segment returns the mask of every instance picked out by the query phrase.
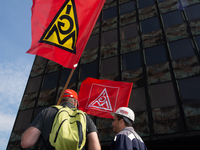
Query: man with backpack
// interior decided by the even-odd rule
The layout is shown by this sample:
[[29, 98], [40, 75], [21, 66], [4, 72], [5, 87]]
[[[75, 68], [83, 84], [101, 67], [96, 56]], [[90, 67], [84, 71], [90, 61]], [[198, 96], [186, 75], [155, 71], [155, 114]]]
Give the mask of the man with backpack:
[[132, 126], [135, 118], [134, 112], [129, 108], [125, 107], [119, 107], [115, 113], [111, 113], [113, 116], [114, 117], [112, 125], [113, 129], [113, 132], [117, 133], [117, 134], [114, 139], [110, 146], [110, 150], [147, 150], [147, 149], [143, 141], [139, 135], [137, 134]]
[[90, 117], [86, 114], [76, 108], [78, 105], [78, 97], [75, 91], [70, 89], [66, 89], [60, 104], [60, 106], [53, 106], [45, 109], [40, 112], [31, 124], [29, 128], [24, 132], [22, 136], [21, 143], [22, 148], [28, 148], [32, 147], [36, 143], [40, 136], [44, 144], [42, 148], [48, 150], [54, 149], [57, 150], [84, 150], [86, 141], [87, 139], [87, 150], [100, 150], [101, 148], [97, 134], [97, 129]]

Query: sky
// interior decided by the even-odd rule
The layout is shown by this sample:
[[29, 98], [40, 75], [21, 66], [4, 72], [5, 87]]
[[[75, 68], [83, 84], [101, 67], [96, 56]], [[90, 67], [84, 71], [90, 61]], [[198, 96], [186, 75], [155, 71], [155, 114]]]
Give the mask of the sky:
[[32, 0], [0, 0], [0, 150], [5, 150], [7, 146], [10, 136], [16, 117], [22, 97], [23, 96], [28, 79], [35, 56], [25, 53], [31, 46], [31, 14]]

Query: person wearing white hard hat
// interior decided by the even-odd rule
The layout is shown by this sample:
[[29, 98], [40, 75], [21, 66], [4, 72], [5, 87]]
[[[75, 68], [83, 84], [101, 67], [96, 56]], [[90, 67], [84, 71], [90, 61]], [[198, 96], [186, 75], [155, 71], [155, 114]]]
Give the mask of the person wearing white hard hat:
[[147, 148], [141, 137], [136, 133], [133, 127], [132, 128], [135, 119], [135, 115], [133, 111], [129, 108], [125, 107], [119, 107], [115, 113], [111, 113], [114, 118], [113, 121], [112, 125], [113, 129], [113, 132], [117, 133], [117, 134], [114, 139], [110, 146], [110, 150], [147, 150]]

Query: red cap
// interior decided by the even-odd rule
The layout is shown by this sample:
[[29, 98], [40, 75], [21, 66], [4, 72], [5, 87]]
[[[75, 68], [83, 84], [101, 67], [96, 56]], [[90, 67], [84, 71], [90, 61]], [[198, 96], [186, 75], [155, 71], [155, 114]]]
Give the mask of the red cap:
[[64, 93], [63, 97], [67, 97], [76, 98], [74, 99], [78, 100], [78, 95], [77, 94], [74, 90], [70, 89], [66, 89]]

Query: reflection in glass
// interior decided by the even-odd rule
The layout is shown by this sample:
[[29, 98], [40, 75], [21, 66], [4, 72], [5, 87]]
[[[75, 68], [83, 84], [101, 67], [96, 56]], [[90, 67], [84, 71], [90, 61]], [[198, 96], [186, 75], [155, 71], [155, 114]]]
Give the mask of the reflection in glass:
[[117, 29], [113, 29], [115, 30], [110, 30], [106, 32], [103, 32], [102, 35], [102, 45], [106, 45], [112, 43], [112, 42], [116, 42], [118, 39]]
[[140, 9], [150, 6], [154, 5], [154, 3], [155, 5], [154, 0], [138, 0], [139, 8]]
[[97, 61], [94, 62], [82, 65], [81, 68], [80, 80], [82, 81], [86, 79], [88, 77], [97, 78], [98, 69], [98, 65]]
[[186, 57], [191, 56], [195, 55], [194, 54], [194, 53], [191, 41], [189, 40], [191, 39], [185, 39], [181, 40], [169, 43], [170, 48], [172, 56], [172, 57], [174, 60], [177, 59]]
[[135, 22], [134, 24], [126, 25], [128, 26], [123, 26], [121, 29], [121, 38], [122, 40], [136, 37], [138, 34], [137, 24]]
[[105, 76], [112, 75], [118, 73], [118, 57], [113, 57], [111, 58], [102, 60], [101, 65], [101, 76]]
[[135, 11], [135, 5], [134, 1], [133, 1], [120, 5], [120, 15], [122, 15], [130, 12]]
[[151, 99], [151, 104], [152, 108], [158, 108], [174, 106], [176, 105], [176, 97], [174, 91], [173, 85], [172, 82], [168, 82], [166, 83], [158, 84], [149, 86], [149, 90]]
[[98, 47], [99, 41], [99, 34], [91, 36], [90, 37], [88, 41], [85, 49], [92, 49]]
[[153, 47], [145, 49], [145, 51], [146, 61], [147, 65], [151, 65], [160, 63], [168, 61], [167, 60], [166, 55], [164, 47], [164, 45], [160, 45], [160, 46]]
[[198, 77], [200, 76], [196, 77], [180, 80], [178, 81], [180, 90], [181, 96], [183, 103], [191, 103], [198, 102], [199, 104], [200, 100], [199, 93], [200, 93], [199, 91], [200, 83], [200, 77]]
[[103, 20], [111, 19], [112, 18], [117, 17], [117, 7], [114, 7], [107, 9], [103, 11]]
[[148, 33], [154, 31], [156, 31], [160, 29], [159, 21], [157, 17], [155, 17], [141, 21], [142, 31], [143, 34]]
[[168, 13], [162, 15], [163, 17], [164, 26], [167, 27], [183, 23], [184, 22], [180, 11], [178, 10], [179, 11], [175, 11]]
[[142, 67], [141, 58], [141, 56], [140, 51], [136, 51], [136, 52], [129, 53], [124, 55], [122, 55], [122, 69], [123, 71], [127, 70], [131, 70], [137, 68]]

